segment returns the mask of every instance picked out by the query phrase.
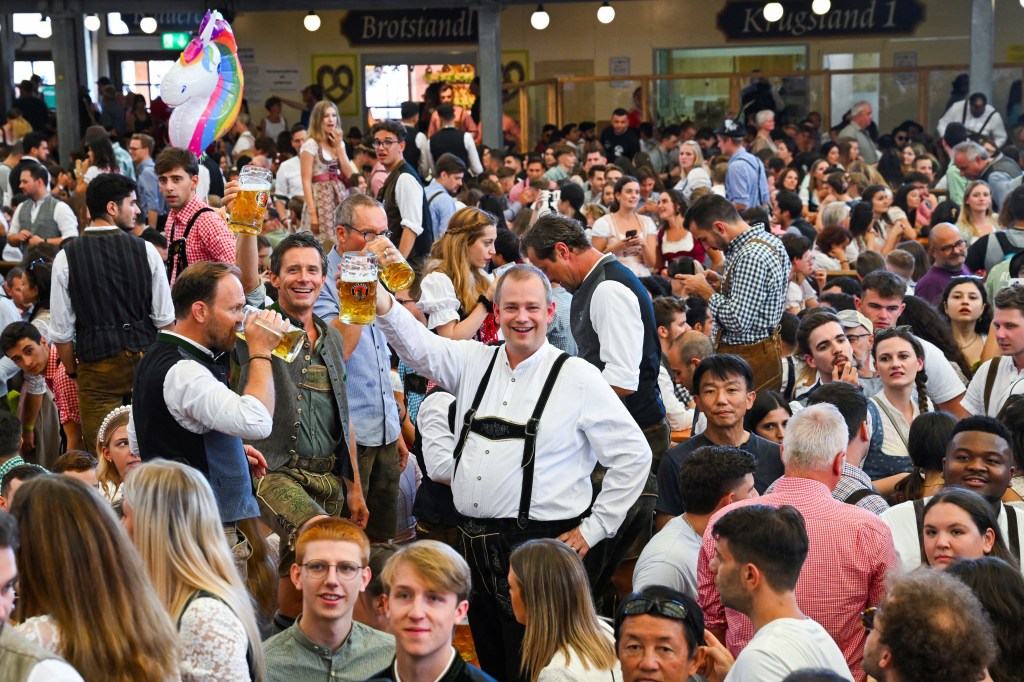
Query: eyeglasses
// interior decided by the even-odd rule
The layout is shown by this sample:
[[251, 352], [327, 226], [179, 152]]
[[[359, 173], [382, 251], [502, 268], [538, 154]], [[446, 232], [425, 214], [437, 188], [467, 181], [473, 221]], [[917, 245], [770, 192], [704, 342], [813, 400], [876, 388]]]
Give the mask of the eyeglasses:
[[965, 240], [961, 239], [954, 243], [940, 248], [937, 250], [946, 255], [950, 255], [954, 252], [967, 247], [967, 244]]
[[324, 578], [330, 569], [334, 568], [339, 578], [343, 580], [351, 580], [355, 578], [364, 567], [358, 564], [347, 562], [343, 562], [336, 564], [332, 564], [322, 561], [313, 561], [302, 564], [310, 577], [316, 579]]
[[386, 236], [386, 233], [378, 233], [367, 230], [365, 231], [357, 229], [349, 225], [344, 225], [343, 223], [342, 227], [361, 236], [366, 243], [368, 244], [380, 237]]
[[396, 144], [399, 143], [399, 140], [394, 138], [390, 138], [386, 139], [374, 139], [371, 144], [374, 149], [376, 149], [383, 146], [386, 150], [387, 149]]
[[857, 334], [851, 334], [847, 333], [846, 336], [848, 340], [852, 343], [871, 336], [871, 333]]
[[879, 607], [869, 607], [860, 613], [862, 624], [866, 631], [870, 632], [875, 629], [875, 620], [876, 616], [879, 611]]

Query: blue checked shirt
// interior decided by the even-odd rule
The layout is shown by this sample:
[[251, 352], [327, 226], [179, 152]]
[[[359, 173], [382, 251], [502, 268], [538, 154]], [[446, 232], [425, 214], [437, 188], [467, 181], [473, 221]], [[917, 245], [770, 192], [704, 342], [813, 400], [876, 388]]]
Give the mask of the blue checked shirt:
[[780, 239], [766, 231], [762, 224], [755, 224], [732, 241], [725, 252], [727, 263], [726, 276], [720, 292], [715, 294], [709, 299], [709, 308], [715, 322], [715, 333], [722, 331], [721, 343], [733, 345], [753, 344], [769, 338], [779, 326], [784, 308], [786, 291], [790, 275], [791, 263]]

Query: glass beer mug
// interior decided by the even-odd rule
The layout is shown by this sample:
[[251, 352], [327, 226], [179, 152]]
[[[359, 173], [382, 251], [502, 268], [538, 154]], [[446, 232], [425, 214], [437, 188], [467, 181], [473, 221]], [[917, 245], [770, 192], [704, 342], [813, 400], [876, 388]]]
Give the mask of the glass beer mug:
[[339, 304], [341, 322], [348, 324], [369, 324], [375, 321], [376, 289], [378, 274], [378, 262], [376, 256], [366, 251], [343, 253], [340, 269]]
[[388, 247], [383, 254], [383, 261], [380, 265], [380, 281], [393, 293], [406, 290], [412, 285], [415, 275], [413, 270], [397, 247]]
[[246, 165], [241, 170], [239, 177], [239, 192], [232, 205], [228, 228], [235, 233], [250, 235], [259, 235], [262, 231], [264, 222], [268, 214], [273, 175], [270, 170], [252, 165]]
[[[254, 321], [262, 327], [271, 331], [280, 336], [277, 347], [272, 351], [272, 355], [282, 359], [286, 362], [293, 362], [302, 351], [305, 335], [303, 330], [289, 323], [288, 329], [282, 334], [276, 330], [269, 327], [258, 318]], [[262, 311], [258, 308], [247, 304], [243, 309], [243, 318], [236, 330], [236, 334], [239, 339], [245, 340], [245, 326], [250, 318]]]

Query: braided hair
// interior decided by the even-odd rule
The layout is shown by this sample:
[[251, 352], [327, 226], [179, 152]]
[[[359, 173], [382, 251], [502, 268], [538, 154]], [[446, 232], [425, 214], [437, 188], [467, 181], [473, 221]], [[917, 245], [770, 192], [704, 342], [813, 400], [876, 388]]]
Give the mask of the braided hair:
[[[925, 356], [923, 345], [911, 332], [909, 327], [898, 326], [900, 327], [889, 327], [876, 332], [872, 349], [872, 356], [876, 357], [879, 343], [890, 338], [899, 338], [909, 342], [917, 358], [923, 360]], [[929, 402], [926, 389], [927, 375], [923, 366], [918, 370], [915, 380], [915, 388], [917, 393], [919, 413], [923, 414], [930, 411]]]

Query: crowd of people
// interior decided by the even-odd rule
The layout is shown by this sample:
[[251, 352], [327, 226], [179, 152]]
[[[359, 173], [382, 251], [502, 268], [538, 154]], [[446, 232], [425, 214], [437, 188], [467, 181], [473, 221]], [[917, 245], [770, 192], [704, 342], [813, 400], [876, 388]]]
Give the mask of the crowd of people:
[[[261, 118], [244, 107], [231, 133], [200, 157], [167, 144], [163, 105], [102, 82], [98, 106], [82, 96], [83, 152], [57, 150], [33, 82], [27, 81], [0, 144], [5, 274], [0, 302], [0, 374], [9, 392], [0, 414], [0, 668], [10, 680], [412, 680], [588, 681], [1017, 680], [1024, 660], [1018, 615], [1024, 607], [1024, 205], [1022, 128], [1006, 126], [979, 92], [951, 105], [934, 134], [910, 120], [880, 135], [871, 104], [859, 101], [830, 129], [814, 113], [790, 123], [770, 96], [711, 130], [686, 123], [655, 128], [634, 111], [615, 109], [603, 130], [591, 122], [545, 127], [535, 148], [523, 154], [515, 122], [505, 117], [502, 148], [483, 146], [478, 106], [458, 108], [444, 83], [400, 109], [402, 118], [344, 130], [337, 106], [311, 85], [295, 100], [270, 97]], [[260, 235], [228, 228], [246, 165], [269, 169], [275, 177]], [[338, 270], [354, 252], [384, 269], [407, 264], [416, 277], [395, 289], [344, 280]], [[373, 322], [353, 321], [352, 300], [373, 306]]]

